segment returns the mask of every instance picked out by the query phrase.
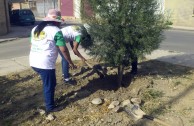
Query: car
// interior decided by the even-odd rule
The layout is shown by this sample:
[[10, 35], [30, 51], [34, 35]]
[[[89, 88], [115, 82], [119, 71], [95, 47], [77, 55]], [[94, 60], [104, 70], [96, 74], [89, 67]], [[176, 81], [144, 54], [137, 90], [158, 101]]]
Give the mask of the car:
[[16, 24], [20, 25], [29, 24], [34, 25], [35, 23], [35, 17], [33, 13], [30, 9], [14, 9], [16, 10], [12, 10], [10, 14], [10, 23], [12, 24]]

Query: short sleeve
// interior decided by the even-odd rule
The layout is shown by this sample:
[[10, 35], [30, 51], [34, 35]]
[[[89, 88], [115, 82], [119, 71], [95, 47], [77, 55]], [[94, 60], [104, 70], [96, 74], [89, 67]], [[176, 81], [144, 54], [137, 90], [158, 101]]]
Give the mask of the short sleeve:
[[55, 35], [54, 39], [56, 43], [57, 46], [66, 46], [66, 43], [64, 37], [63, 39], [63, 35], [61, 31], [58, 31]]
[[81, 37], [81, 35], [77, 35], [75, 38], [75, 41], [78, 43], [80, 43]]

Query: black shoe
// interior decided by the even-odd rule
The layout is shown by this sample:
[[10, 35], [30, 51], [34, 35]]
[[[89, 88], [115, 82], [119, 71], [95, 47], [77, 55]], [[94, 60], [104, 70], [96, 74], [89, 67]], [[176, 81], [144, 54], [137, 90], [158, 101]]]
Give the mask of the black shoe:
[[48, 110], [46, 111], [46, 115], [47, 114], [54, 112], [58, 112], [62, 110], [63, 108], [64, 107], [57, 106], [53, 108], [54, 109]]
[[130, 73], [134, 75], [138, 74], [137, 73], [137, 70], [131, 70], [131, 72]]
[[[61, 75], [61, 76], [64, 81], [65, 76], [64, 78], [64, 74]], [[70, 72], [69, 75], [69, 77], [72, 77], [73, 76]]]
[[68, 81], [64, 80], [64, 84], [71, 85], [71, 86], [75, 86], [77, 84], [76, 80], [69, 79], [71, 80]]

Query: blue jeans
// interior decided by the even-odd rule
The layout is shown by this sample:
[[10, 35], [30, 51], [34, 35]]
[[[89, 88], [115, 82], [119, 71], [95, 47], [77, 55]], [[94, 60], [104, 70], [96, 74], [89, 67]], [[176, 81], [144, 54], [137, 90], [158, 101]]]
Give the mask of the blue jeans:
[[63, 76], [65, 79], [70, 77], [69, 74], [69, 64], [67, 60], [65, 58], [59, 50], [59, 54], [60, 54], [62, 58], [61, 62], [62, 66], [62, 72]]
[[46, 108], [46, 111], [52, 110], [55, 107], [54, 102], [54, 96], [56, 84], [56, 78], [55, 69], [41, 69], [33, 67], [32, 67], [34, 71], [36, 71], [41, 77], [43, 84], [43, 92], [46, 105], [45, 104]]

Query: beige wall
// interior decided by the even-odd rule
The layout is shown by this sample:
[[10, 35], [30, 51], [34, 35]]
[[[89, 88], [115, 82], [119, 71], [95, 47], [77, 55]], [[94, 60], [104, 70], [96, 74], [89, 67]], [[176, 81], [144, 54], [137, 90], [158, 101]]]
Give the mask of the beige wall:
[[7, 10], [8, 7], [6, 3], [7, 0], [0, 0], [0, 13], [1, 11], [0, 16], [0, 35], [4, 35], [4, 34], [8, 33], [9, 29], [9, 18], [8, 15], [9, 17], [8, 12], [8, 8]]
[[20, 3], [13, 3], [12, 6], [12, 10], [19, 9], [21, 8], [20, 5], [21, 7]]
[[193, 15], [194, 16], [193, 12], [194, 10], [194, 0], [165, 0], [165, 12], [171, 15], [171, 19], [173, 23], [173, 25], [178, 26], [194, 27], [194, 19]]
[[13, 3], [12, 6], [12, 10], [19, 9], [23, 9], [27, 8], [28, 9], [29, 8], [29, 4], [26, 2], [22, 3]]

